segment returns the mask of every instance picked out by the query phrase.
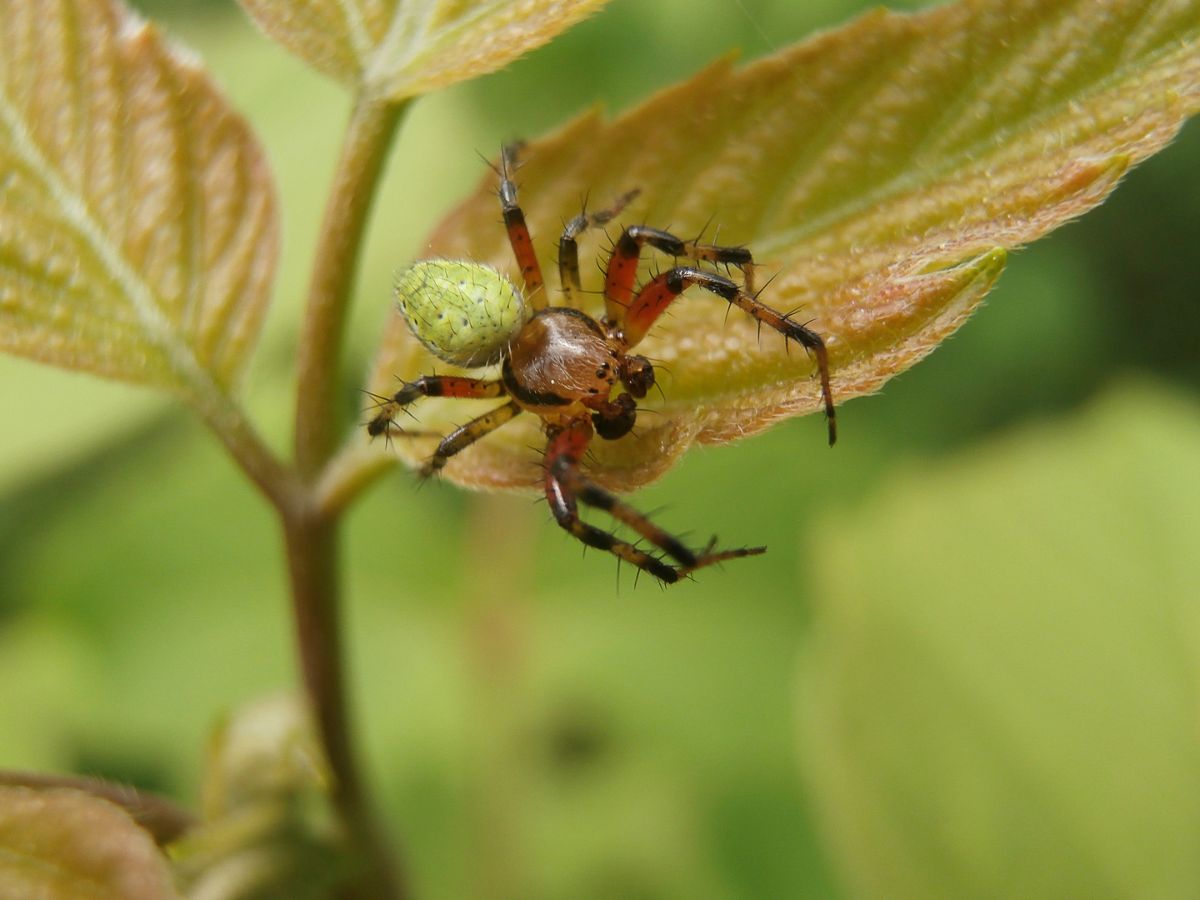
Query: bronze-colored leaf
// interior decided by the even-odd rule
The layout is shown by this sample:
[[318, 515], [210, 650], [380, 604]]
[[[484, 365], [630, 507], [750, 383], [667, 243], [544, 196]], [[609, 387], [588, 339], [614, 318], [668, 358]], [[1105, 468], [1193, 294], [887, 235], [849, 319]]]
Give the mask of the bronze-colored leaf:
[[[613, 121], [591, 114], [528, 146], [519, 176], [521, 197], [543, 267], [553, 273], [557, 234], [587, 195], [598, 205], [635, 186], [643, 191], [622, 218], [749, 246], [770, 281], [760, 299], [783, 311], [797, 310], [828, 343], [837, 402], [872, 391], [921, 358], [960, 325], [998, 277], [1007, 249], [1027, 243], [1100, 202], [1130, 166], [1162, 147], [1200, 104], [1200, 1], [1120, 0], [1055, 3], [970, 0], [909, 16], [879, 11], [743, 68], [724, 60]], [[641, 347], [663, 364], [662, 395], [648, 397], [637, 437], [595, 444], [594, 472], [607, 484], [629, 489], [659, 476], [690, 443], [725, 441], [761, 430], [777, 420], [820, 408], [812, 360], [724, 303], [697, 292], [677, 303]], [[525, 415], [446, 467], [446, 476], [465, 485], [514, 488], [537, 480], [537, 422]], [[446, 218], [431, 239], [431, 254], [468, 258], [515, 270], [496, 211], [495, 176], [488, 174], [472, 196]], [[369, 383], [378, 392], [432, 368], [433, 362], [393, 317]], [[467, 419], [470, 409], [440, 401], [419, 407], [419, 428], [438, 430]], [[399, 439], [394, 446], [409, 461], [429, 453], [429, 441]], [[843, 420], [843, 436], [853, 440], [853, 412]], [[603, 252], [604, 236], [590, 243], [592, 253]], [[594, 274], [584, 288], [600, 288]]]
[[49, 363], [194, 394], [234, 382], [253, 347], [266, 306], [276, 258], [276, 206], [266, 163], [246, 124], [230, 109], [199, 64], [114, 0], [64, 0], [52, 4], [13, 0], [0, 18], [0, 348]]
[[544, 43], [602, 6], [607, 0], [480, 0], [470, 3], [451, 0], [239, 0], [247, 12], [266, 33], [319, 70], [347, 84], [358, 85], [374, 96], [400, 100], [494, 71]]
[[109, 897], [127, 900], [166, 900], [178, 897], [165, 859], [159, 852], [149, 834], [138, 827], [125, 811], [111, 802], [75, 789], [0, 786], [0, 895], [7, 897], [36, 897], [51, 900], [72, 900], [83, 897]]

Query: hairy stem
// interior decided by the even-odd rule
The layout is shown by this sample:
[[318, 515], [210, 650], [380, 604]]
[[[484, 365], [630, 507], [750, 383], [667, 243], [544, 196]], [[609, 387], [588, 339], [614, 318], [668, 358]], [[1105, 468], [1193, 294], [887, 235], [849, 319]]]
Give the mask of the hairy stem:
[[397, 900], [406, 896], [395, 860], [376, 821], [353, 748], [340, 626], [340, 603], [337, 526], [334, 520], [313, 514], [283, 517], [294, 606], [296, 635], [304, 681], [323, 747], [333, 776], [332, 797], [345, 826], [351, 848], [359, 855], [360, 869], [354, 885], [354, 897]]
[[366, 223], [383, 165], [406, 104], [390, 104], [363, 94], [354, 107], [323, 220], [298, 349], [298, 390], [295, 421], [295, 451], [297, 468], [304, 479], [313, 480], [334, 451], [343, 420], [337, 401], [337, 385], [346, 315]]

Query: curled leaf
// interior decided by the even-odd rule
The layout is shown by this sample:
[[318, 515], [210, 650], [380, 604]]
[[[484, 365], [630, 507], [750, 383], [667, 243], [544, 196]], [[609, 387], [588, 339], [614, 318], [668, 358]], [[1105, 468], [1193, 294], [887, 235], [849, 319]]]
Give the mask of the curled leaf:
[[[828, 343], [837, 402], [868, 393], [924, 356], [961, 324], [998, 277], [1008, 249], [1034, 239], [1102, 201], [1128, 167], [1162, 147], [1200, 103], [1200, 1], [1048, 3], [972, 0], [908, 16], [879, 11], [743, 68], [724, 60], [613, 121], [589, 114], [529, 146], [519, 175], [521, 198], [543, 268], [553, 273], [557, 234], [588, 195], [600, 204], [636, 186], [643, 191], [622, 218], [750, 247], [769, 282], [759, 299], [783, 311], [796, 310]], [[640, 347], [662, 365], [662, 394], [647, 397], [635, 437], [595, 444], [594, 472], [611, 487], [633, 488], [662, 474], [692, 442], [724, 442], [820, 407], [810, 359], [725, 304], [696, 292], [676, 304]], [[537, 479], [538, 423], [525, 415], [447, 466], [446, 476], [467, 486], [524, 486]], [[469, 258], [514, 272], [490, 177], [432, 235], [430, 255]], [[369, 384], [376, 393], [433, 368], [433, 361], [392, 317]], [[441, 401], [421, 406], [419, 428], [435, 431], [465, 420], [469, 412]], [[394, 442], [405, 459], [423, 458], [431, 443], [414, 439]], [[584, 244], [584, 253], [603, 253], [602, 236]]]
[[607, 0], [484, 0], [467, 4], [453, 0], [421, 0], [417, 3], [391, 0], [239, 0], [246, 11], [267, 34], [320, 71], [348, 84], [359, 85], [375, 96], [401, 100], [499, 69], [523, 54], [543, 44], [603, 5]]
[[0, 786], [0, 894], [6, 897], [37, 897], [52, 900], [86, 897], [119, 897], [128, 900], [164, 900], [178, 897], [165, 859], [158, 851], [152, 839], [121, 808], [108, 801], [75, 789]]
[[229, 108], [203, 69], [115, 0], [65, 0], [51, 4], [13, 0], [0, 18], [0, 348], [49, 363], [194, 394], [234, 382], [252, 349], [266, 305], [276, 257], [276, 206], [265, 159], [244, 122]]

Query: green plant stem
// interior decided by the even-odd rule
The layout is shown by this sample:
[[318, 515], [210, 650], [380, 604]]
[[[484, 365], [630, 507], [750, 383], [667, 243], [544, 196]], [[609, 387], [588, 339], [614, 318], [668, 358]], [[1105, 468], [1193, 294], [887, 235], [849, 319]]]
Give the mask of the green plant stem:
[[199, 399], [193, 406], [213, 432], [224, 445], [245, 473], [280, 513], [295, 510], [303, 506], [305, 490], [293, 471], [282, 462], [266, 445], [239, 405], [211, 383], [205, 383], [197, 394]]
[[397, 900], [406, 896], [396, 861], [376, 821], [354, 753], [341, 638], [338, 569], [338, 536], [337, 521], [316, 514], [283, 516], [293, 597], [296, 634], [305, 685], [316, 724], [333, 777], [332, 798], [344, 824], [351, 849], [358, 855], [359, 868], [352, 893], [355, 897]]
[[322, 224], [298, 350], [298, 378], [295, 420], [295, 468], [305, 487], [305, 503], [280, 509], [287, 547], [297, 642], [306, 691], [333, 777], [332, 795], [361, 866], [351, 890], [355, 897], [402, 898], [405, 892], [397, 866], [378, 827], [354, 753], [343, 663], [338, 558], [338, 515], [322, 513], [315, 498], [322, 472], [334, 451], [342, 424], [338, 379], [346, 318], [366, 223], [386, 157], [405, 107], [360, 95], [351, 117]]
[[306, 481], [314, 480], [335, 449], [343, 419], [338, 403], [338, 379], [346, 316], [365, 227], [383, 165], [406, 104], [391, 104], [362, 94], [354, 107], [322, 224], [298, 349], [298, 388], [295, 422], [295, 450], [297, 470]]

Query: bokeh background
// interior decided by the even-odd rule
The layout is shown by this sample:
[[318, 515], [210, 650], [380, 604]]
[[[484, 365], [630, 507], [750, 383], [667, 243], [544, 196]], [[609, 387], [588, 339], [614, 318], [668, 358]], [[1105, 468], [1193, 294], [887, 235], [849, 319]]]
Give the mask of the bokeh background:
[[[1200, 890], [1200, 309], [1192, 266], [1200, 227], [1200, 132], [1193, 123], [1170, 148], [1134, 172], [1103, 207], [1015, 256], [984, 308], [924, 364], [841, 411], [842, 442], [828, 451], [819, 418], [792, 421], [744, 444], [698, 450], [635, 501], [670, 527], [770, 547], [770, 552], [666, 591], [578, 548], [531, 497], [473, 495], [396, 471], [352, 511], [345, 538], [349, 640], [357, 714], [378, 802], [404, 847], [420, 898], [1198, 897]], [[0, 765], [112, 777], [195, 803], [206, 735], [223, 713], [296, 682], [280, 543], [269, 511], [196, 421], [154, 393], [1, 358], [0, 383]], [[867, 2], [773, 0], [615, 0], [600, 14], [505, 71], [421, 100], [401, 133], [371, 228], [346, 359], [349, 408], [390, 305], [389, 281], [444, 212], [481, 177], [481, 160], [508, 137], [536, 135], [597, 102], [619, 111], [737, 46], [752, 59], [864, 10]], [[260, 36], [230, 2], [147, 1], [140, 6], [202, 55], [261, 136], [276, 170], [286, 219], [279, 285], [246, 398], [269, 440], [286, 453], [294, 342], [313, 242], [349, 102], [343, 93]]]

